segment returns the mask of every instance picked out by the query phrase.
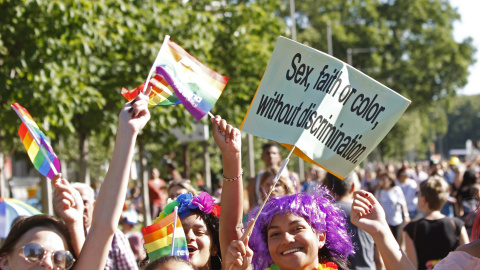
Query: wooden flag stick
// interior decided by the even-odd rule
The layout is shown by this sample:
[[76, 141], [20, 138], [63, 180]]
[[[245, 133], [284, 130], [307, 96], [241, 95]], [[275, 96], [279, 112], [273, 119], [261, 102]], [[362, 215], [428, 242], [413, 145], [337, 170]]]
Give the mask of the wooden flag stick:
[[172, 236], [171, 249], [170, 256], [174, 256], [174, 247], [175, 233], [177, 225], [178, 213], [178, 206], [175, 206], [174, 209], [174, 216], [173, 231]]
[[156, 57], [147, 77], [147, 79], [144, 85], [144, 90], [143, 88], [142, 93], [145, 93], [146, 90], [152, 75], [153, 71], [155, 70], [157, 61], [162, 51], [163, 46], [167, 46], [167, 44], [169, 40], [170, 36], [169, 35], [165, 35], [164, 40], [160, 49], [158, 52]]
[[[293, 152], [296, 147], [294, 145], [291, 150], [287, 157], [281, 166], [277, 174], [274, 179], [274, 182], [268, 193], [267, 197], [264, 200], [254, 219], [248, 227], [246, 232], [241, 237], [240, 241], [244, 241], [246, 237], [250, 236], [253, 230], [255, 223], [259, 216], [265, 205], [268, 201], [279, 179], [284, 168], [285, 168], [289, 161], [289, 159]], [[233, 263], [229, 268], [228, 270], [229, 270], [233, 267]]]

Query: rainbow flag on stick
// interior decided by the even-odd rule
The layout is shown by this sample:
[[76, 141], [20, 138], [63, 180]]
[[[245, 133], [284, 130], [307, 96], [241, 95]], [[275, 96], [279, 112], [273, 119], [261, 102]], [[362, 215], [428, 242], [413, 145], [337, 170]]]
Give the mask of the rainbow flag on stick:
[[179, 256], [189, 260], [189, 254], [185, 234], [176, 210], [159, 221], [149, 226], [141, 228], [144, 237], [145, 247], [147, 251], [150, 261], [152, 261], [164, 256]]
[[[228, 77], [225, 77], [210, 69], [191, 55], [180, 46], [169, 39], [167, 35], [151, 68], [147, 81], [153, 86], [149, 106], [161, 106], [178, 104], [181, 101], [189, 112], [198, 120], [204, 117], [212, 108], [220, 96], [228, 81]], [[139, 92], [144, 90], [146, 86], [145, 84], [130, 91], [123, 88], [121, 93], [129, 100], [133, 99]], [[156, 75], [151, 79], [150, 78], [153, 73]]]
[[17, 103], [11, 105], [14, 110], [22, 121], [18, 133], [24, 145], [30, 159], [37, 170], [43, 175], [51, 179], [60, 171], [60, 162], [49, 143], [45, 134], [41, 131], [32, 117], [26, 109]]

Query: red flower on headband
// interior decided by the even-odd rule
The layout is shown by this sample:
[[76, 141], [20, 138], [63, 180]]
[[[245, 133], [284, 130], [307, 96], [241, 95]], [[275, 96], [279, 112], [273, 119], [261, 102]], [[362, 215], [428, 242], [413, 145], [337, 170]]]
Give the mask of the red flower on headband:
[[220, 216], [221, 208], [219, 205], [215, 204], [214, 203], [213, 208], [211, 213], [215, 216], [218, 217]]

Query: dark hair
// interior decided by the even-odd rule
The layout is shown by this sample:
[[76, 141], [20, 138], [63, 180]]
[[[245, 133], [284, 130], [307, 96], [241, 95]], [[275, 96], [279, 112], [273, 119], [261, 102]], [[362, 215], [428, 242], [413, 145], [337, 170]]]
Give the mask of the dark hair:
[[6, 255], [13, 251], [14, 246], [15, 246], [20, 238], [26, 233], [32, 229], [40, 227], [46, 227], [54, 230], [58, 232], [59, 236], [65, 239], [67, 246], [67, 250], [71, 252], [76, 260], [76, 256], [72, 244], [71, 240], [70, 235], [66, 226], [63, 222], [58, 220], [51, 216], [43, 215], [33, 215], [35, 216], [27, 217], [17, 218], [12, 226], [10, 231], [4, 243], [0, 249], [0, 256]]
[[395, 179], [391, 174], [386, 171], [381, 171], [378, 173], [378, 177], [379, 179], [383, 177], [384, 177], [388, 178], [391, 182], [390, 187], [394, 187], [396, 185], [395, 180]]
[[353, 175], [356, 172], [352, 172], [346, 177], [342, 180], [330, 173], [327, 173], [326, 177], [325, 178], [324, 183], [326, 186], [331, 192], [333, 196], [338, 196], [336, 197], [340, 198], [346, 195], [354, 184], [354, 180]]
[[469, 187], [477, 183], [477, 179], [475, 170], [469, 169], [465, 171], [463, 175], [463, 179], [459, 189], [461, 189], [464, 187]]
[[278, 149], [278, 144], [274, 142], [269, 142], [262, 145], [262, 153], [266, 150], [272, 147], [277, 147]]
[[[219, 237], [219, 218], [214, 215], [213, 213], [207, 214], [197, 208], [198, 209], [191, 209], [189, 214], [196, 214], [201, 217], [205, 224], [210, 234], [212, 241], [212, 247], [215, 247], [217, 251], [216, 255], [210, 257], [210, 269], [215, 270], [220, 270], [222, 266], [222, 261]], [[149, 266], [154, 263], [155, 263], [155, 267], [161, 263], [156, 263], [159, 259], [160, 260], [167, 262], [174, 259], [161, 259], [168, 256], [164, 256], [147, 265]], [[149, 260], [148, 256], [148, 252], [145, 250], [147, 257], [141, 262], [139, 266], [142, 267], [147, 264]], [[147, 268], [153, 270], [155, 268]], [[172, 257], [171, 255], [167, 257]]]
[[212, 247], [216, 248], [217, 252], [216, 256], [210, 256], [210, 269], [215, 270], [220, 270], [222, 266], [222, 259], [220, 247], [219, 234], [219, 218], [214, 215], [213, 213], [207, 214], [197, 208], [192, 210], [190, 214], [196, 214], [200, 216], [206, 225], [211, 237], [212, 241]]
[[178, 262], [183, 263], [187, 266], [193, 270], [195, 270], [195, 269], [191, 263], [181, 257], [175, 256], [164, 256], [148, 264], [144, 269], [145, 270], [154, 270], [158, 267], [162, 266], [170, 262]]
[[401, 175], [405, 173], [406, 175], [407, 171], [407, 170], [405, 166], [403, 166], [398, 170], [396, 175], [397, 179], [399, 179]]
[[173, 170], [177, 169], [178, 165], [175, 161], [169, 160], [166, 162], [166, 166]]

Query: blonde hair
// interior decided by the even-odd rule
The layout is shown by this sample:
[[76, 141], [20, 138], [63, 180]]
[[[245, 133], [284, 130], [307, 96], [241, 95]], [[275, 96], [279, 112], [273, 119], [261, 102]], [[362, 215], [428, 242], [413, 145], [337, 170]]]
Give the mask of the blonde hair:
[[450, 192], [448, 183], [446, 182], [444, 178], [436, 175], [430, 177], [426, 180], [420, 183], [419, 191], [421, 192], [421, 196], [425, 197], [427, 203], [429, 208], [433, 210], [437, 210], [441, 209], [446, 202], [449, 196]]

